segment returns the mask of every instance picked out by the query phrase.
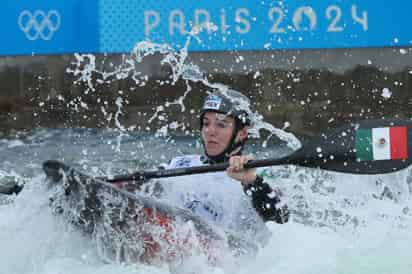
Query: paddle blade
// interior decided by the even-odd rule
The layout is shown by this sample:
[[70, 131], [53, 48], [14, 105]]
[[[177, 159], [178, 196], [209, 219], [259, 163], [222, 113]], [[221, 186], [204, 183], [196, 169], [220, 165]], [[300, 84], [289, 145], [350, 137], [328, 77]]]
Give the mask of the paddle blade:
[[322, 169], [340, 172], [359, 174], [378, 174], [394, 172], [408, 167], [412, 162], [412, 121], [398, 120], [362, 120], [364, 121], [354, 122], [348, 125], [323, 134], [307, 143], [299, 150], [287, 157], [290, 164], [309, 167], [317, 167]]

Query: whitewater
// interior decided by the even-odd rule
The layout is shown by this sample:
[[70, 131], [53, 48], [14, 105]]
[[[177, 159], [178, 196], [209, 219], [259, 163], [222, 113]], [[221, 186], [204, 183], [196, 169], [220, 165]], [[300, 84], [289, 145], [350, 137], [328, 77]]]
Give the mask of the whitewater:
[[[40, 128], [16, 132], [0, 139], [0, 150], [3, 160], [0, 164], [0, 183], [17, 182], [25, 187], [19, 195], [3, 195], [0, 199], [0, 274], [59, 274], [152, 273], [156, 274], [171, 273], [168, 267], [104, 262], [97, 251], [95, 243], [57, 216], [53, 215], [49, 207], [50, 190], [47, 186], [41, 164], [48, 159], [59, 160], [69, 165], [73, 165], [89, 174], [97, 176], [131, 173], [142, 169], [153, 168], [179, 155], [203, 153], [196, 134], [191, 133], [172, 137], [169, 131], [176, 130], [185, 133], [185, 128], [176, 121], [167, 121], [153, 133], [124, 127], [117, 118], [123, 113], [123, 100], [120, 95], [116, 100], [117, 109], [114, 114], [101, 107], [107, 121], [114, 120], [116, 129], [62, 129]], [[351, 175], [291, 166], [276, 166], [266, 171], [264, 177], [273, 186], [282, 189], [283, 199], [291, 210], [291, 220], [285, 224], [266, 223], [272, 235], [266, 246], [260, 249], [256, 257], [241, 261], [237, 267], [214, 267], [194, 258], [187, 270], [193, 273], [235, 273], [328, 274], [332, 273], [345, 274], [409, 274], [412, 266], [409, 253], [409, 242], [412, 238], [412, 175], [410, 169], [383, 175]], [[94, 85], [93, 78], [108, 84], [124, 79], [132, 79], [137, 86], [146, 85], [147, 77], [139, 72], [139, 63], [147, 56], [158, 54], [163, 56], [161, 63], [171, 67], [170, 86], [183, 79], [187, 85], [187, 91], [177, 100], [156, 107], [153, 115], [148, 117], [149, 121], [164, 121], [163, 114], [173, 105], [185, 110], [185, 99], [192, 92], [191, 83], [199, 83], [211, 89], [228, 90], [227, 86], [217, 83], [210, 83], [197, 66], [186, 61], [188, 43], [182, 50], [177, 51], [167, 46], [143, 42], [137, 44], [131, 55], [125, 58], [122, 66], [115, 67], [110, 71], [100, 71], [94, 55], [75, 55], [76, 60], [67, 71], [77, 77], [78, 81], [86, 84], [85, 94], [98, 92]], [[265, 122], [262, 116], [245, 106], [254, 123], [252, 134], [254, 144], [247, 152], [254, 154], [256, 158], [281, 157], [299, 148], [300, 144], [296, 137]], [[68, 102], [68, 106], [87, 109], [87, 104], [81, 101], [76, 103]], [[269, 133], [269, 138], [261, 140], [259, 134], [262, 128]]]
[[[392, 174], [378, 175], [350, 175], [289, 166], [272, 167], [264, 175], [272, 185], [280, 188], [292, 212], [292, 220], [285, 224], [266, 223], [273, 235], [266, 246], [259, 251], [256, 257], [242, 262], [237, 268], [213, 267], [195, 259], [192, 266], [195, 273], [282, 273], [288, 274], [301, 273], [410, 273], [409, 241], [412, 237], [411, 189], [412, 177], [410, 170], [403, 170]], [[42, 162], [48, 159], [59, 159], [84, 169], [94, 175], [123, 173], [154, 166], [175, 154], [183, 154], [201, 152], [201, 148], [194, 138], [175, 138], [173, 142], [167, 139], [146, 134], [124, 134], [119, 144], [118, 132], [113, 130], [57, 129], [37, 129], [17, 136], [0, 139], [0, 149], [4, 160], [0, 165], [0, 181], [4, 183], [13, 180], [26, 185], [19, 195], [0, 197], [0, 273], [28, 274], [115, 273], [171, 273], [166, 266], [128, 265], [103, 261], [96, 250], [96, 244], [57, 216], [53, 215], [49, 207], [50, 194], [45, 183], [45, 176], [41, 169]], [[259, 157], [281, 153], [276, 147], [269, 145], [252, 149], [252, 153]], [[136, 155], [142, 156], [137, 162]]]

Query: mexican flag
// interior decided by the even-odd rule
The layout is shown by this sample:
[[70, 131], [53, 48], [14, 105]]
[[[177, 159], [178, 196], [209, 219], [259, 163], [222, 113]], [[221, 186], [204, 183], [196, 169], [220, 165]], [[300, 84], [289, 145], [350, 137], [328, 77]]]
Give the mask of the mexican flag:
[[355, 149], [356, 147], [356, 157], [361, 161], [383, 160], [402, 159], [408, 159], [407, 128], [404, 126], [401, 127], [387, 127], [367, 129], [358, 129], [356, 132]]

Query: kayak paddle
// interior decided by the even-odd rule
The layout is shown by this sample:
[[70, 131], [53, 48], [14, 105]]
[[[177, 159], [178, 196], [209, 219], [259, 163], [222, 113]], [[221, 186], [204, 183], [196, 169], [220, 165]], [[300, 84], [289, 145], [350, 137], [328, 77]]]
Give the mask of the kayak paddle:
[[[398, 120], [365, 120], [353, 123], [326, 132], [304, 144], [300, 149], [285, 157], [249, 161], [244, 167], [252, 168], [282, 165], [293, 165], [354, 174], [380, 174], [394, 172], [408, 167], [412, 162], [412, 147], [409, 140], [412, 140], [412, 121]], [[119, 175], [109, 178], [98, 178], [109, 182], [144, 181], [149, 179], [180, 176], [222, 171], [228, 169], [229, 163], [221, 163], [209, 165], [193, 167], [147, 171], [139, 171], [133, 174]], [[43, 163], [43, 168], [48, 177], [58, 180], [61, 176], [59, 172], [60, 162], [51, 160]]]

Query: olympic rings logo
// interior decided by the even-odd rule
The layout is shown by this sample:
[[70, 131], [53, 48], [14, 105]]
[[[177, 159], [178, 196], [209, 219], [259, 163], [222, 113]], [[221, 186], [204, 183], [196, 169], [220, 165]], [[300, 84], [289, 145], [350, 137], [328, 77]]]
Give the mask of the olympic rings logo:
[[61, 17], [58, 11], [54, 10], [50, 10], [47, 14], [41, 10], [37, 10], [33, 13], [27, 10], [25, 10], [20, 13], [18, 20], [18, 24], [19, 28], [23, 31], [28, 39], [33, 41], [39, 39], [39, 38], [47, 41], [52, 39], [54, 34], [60, 27]]

